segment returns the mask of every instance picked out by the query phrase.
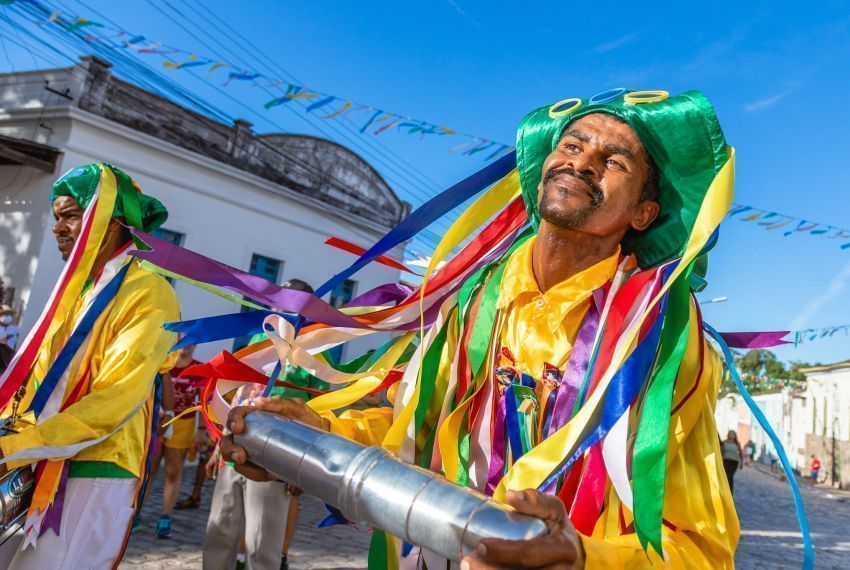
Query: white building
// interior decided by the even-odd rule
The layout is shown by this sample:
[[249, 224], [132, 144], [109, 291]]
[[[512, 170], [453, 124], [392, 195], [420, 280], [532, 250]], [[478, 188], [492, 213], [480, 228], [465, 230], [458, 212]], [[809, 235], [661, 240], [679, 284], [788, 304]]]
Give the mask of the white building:
[[813, 453], [821, 460], [823, 470], [828, 476], [830, 480], [846, 489], [850, 484], [850, 360], [801, 370], [807, 377], [806, 450], [808, 459]]
[[[787, 388], [778, 393], [757, 395], [753, 397], [779, 437], [792, 466], [802, 474], [807, 474], [811, 456], [816, 455], [822, 464], [822, 471], [831, 483], [833, 461], [838, 467], [835, 476], [835, 484], [850, 485], [850, 360], [829, 365], [803, 369], [808, 382], [805, 391], [794, 390]], [[742, 445], [751, 440], [755, 442], [757, 451], [765, 449], [768, 454], [765, 459], [769, 463], [774, 446], [738, 394], [730, 394], [718, 400], [715, 416], [718, 430], [723, 437], [729, 429], [737, 430]]]
[[[353, 256], [323, 244], [328, 237], [337, 236], [367, 247], [405, 216], [409, 210], [371, 166], [351, 151], [325, 139], [287, 134], [255, 135], [246, 121], [224, 124], [189, 110], [113, 76], [107, 62], [87, 56], [75, 67], [0, 75], [0, 274], [12, 291], [14, 307], [22, 314], [22, 331], [34, 324], [63, 266], [51, 231], [52, 217], [48, 197], [53, 181], [72, 166], [108, 160], [134, 177], [144, 192], [159, 198], [171, 213], [160, 235], [209, 257], [278, 282], [298, 277], [316, 286], [355, 260]], [[179, 282], [175, 284], [185, 319], [239, 311], [239, 305]], [[336, 292], [337, 303], [384, 283], [399, 280], [399, 271], [371, 263]], [[206, 359], [232, 343], [219, 343], [199, 349], [198, 356]], [[400, 249], [390, 254], [402, 258]]]
[[[780, 440], [792, 466], [796, 468], [799, 462], [804, 461], [805, 434], [800, 428], [804, 422], [803, 413], [805, 400], [794, 396], [791, 389], [787, 388], [781, 392], [754, 395], [753, 399], [764, 414], [771, 427]], [[723, 439], [729, 430], [735, 430], [742, 446], [751, 440], [756, 444], [756, 458], [761, 461], [770, 464], [773, 459], [778, 459], [770, 439], [740, 395], [736, 394], [729, 394], [718, 399], [715, 415], [718, 432]]]

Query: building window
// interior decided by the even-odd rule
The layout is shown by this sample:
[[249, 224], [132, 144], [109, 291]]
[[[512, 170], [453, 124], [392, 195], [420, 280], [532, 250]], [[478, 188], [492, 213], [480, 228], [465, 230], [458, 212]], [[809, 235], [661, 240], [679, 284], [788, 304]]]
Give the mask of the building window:
[[178, 246], [182, 246], [185, 238], [185, 234], [167, 229], [157, 228], [150, 233], [155, 237], [163, 240]]
[[[351, 301], [354, 296], [356, 285], [356, 281], [347, 279], [337, 285], [331, 293], [329, 303], [334, 307], [339, 308]], [[335, 363], [339, 363], [343, 357], [344, 345], [339, 345], [325, 352]]]
[[[277, 284], [283, 263], [281, 260], [257, 254], [253, 254], [249, 270], [249, 273], [263, 278]], [[234, 340], [233, 350], [234, 352], [247, 345], [252, 337], [251, 336], [240, 337]], [[241, 311], [245, 312], [253, 309], [242, 305]]]
[[[185, 239], [185, 234], [167, 229], [157, 228], [150, 233], [155, 237], [163, 240], [177, 246], [182, 246]], [[175, 279], [171, 277], [166, 277], [166, 280], [173, 286], [175, 283]]]
[[253, 254], [249, 272], [253, 275], [262, 277], [274, 283], [277, 283], [280, 273], [281, 261], [276, 259], [256, 254]]
[[346, 279], [335, 287], [330, 296], [330, 304], [338, 309], [353, 299], [356, 282], [352, 280]]

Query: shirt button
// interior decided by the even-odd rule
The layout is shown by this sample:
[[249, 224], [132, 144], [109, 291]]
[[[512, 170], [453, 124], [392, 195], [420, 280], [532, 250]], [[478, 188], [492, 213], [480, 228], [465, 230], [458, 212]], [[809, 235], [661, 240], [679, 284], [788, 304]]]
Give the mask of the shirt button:
[[544, 298], [540, 297], [536, 302], [537, 307], [541, 307], [541, 308], [545, 305], [545, 301]]

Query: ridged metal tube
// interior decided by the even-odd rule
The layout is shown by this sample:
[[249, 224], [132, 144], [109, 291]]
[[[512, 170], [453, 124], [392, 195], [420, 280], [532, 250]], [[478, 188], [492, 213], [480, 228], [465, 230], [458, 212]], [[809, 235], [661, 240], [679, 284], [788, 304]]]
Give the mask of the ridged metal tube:
[[235, 442], [246, 450], [250, 461], [337, 508], [351, 521], [366, 523], [455, 561], [472, 552], [482, 538], [497, 538], [513, 540], [528, 539], [546, 534], [548, 528], [541, 520], [519, 514], [475, 491], [455, 485], [433, 472], [405, 463], [381, 447], [366, 447], [346, 439], [267, 412], [255, 412], [246, 416], [246, 430], [235, 438]]

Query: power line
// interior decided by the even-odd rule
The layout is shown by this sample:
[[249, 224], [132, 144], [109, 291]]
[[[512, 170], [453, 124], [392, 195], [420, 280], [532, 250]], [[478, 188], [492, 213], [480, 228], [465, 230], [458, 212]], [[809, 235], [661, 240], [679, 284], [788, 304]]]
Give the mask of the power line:
[[[246, 109], [251, 114], [256, 115], [274, 125], [279, 129], [283, 131], [286, 130], [268, 117], [259, 115], [257, 111], [249, 107], [242, 102], [234, 98], [233, 96], [213, 84], [212, 87], [224, 96]], [[84, 2], [77, 0], [77, 2], [87, 8], [94, 13], [113, 24], [117, 29], [126, 32], [122, 27], [108, 17], [93, 9]], [[209, 49], [219, 56], [221, 56], [217, 51], [184, 27], [177, 24], [179, 26], [190, 35], [205, 45]], [[159, 7], [152, 3], [150, 4], [161, 14], [168, 19], [169, 16], [162, 11]], [[425, 239], [425, 241], [433, 241], [433, 237], [429, 239], [423, 235], [419, 239]], [[315, 127], [327, 137], [330, 138], [321, 128]], [[196, 74], [189, 72], [193, 77], [197, 78]], [[438, 237], [435, 243], [430, 247], [434, 247], [439, 239]], [[266, 91], [269, 95], [274, 96], [274, 94]], [[398, 180], [397, 185], [404, 187], [404, 185], [398, 184]], [[298, 116], [304, 120], [302, 115]], [[166, 59], [174, 61], [167, 57]], [[355, 140], [354, 142], [355, 146], [357, 143]], [[244, 61], [240, 57], [240, 61]], [[431, 236], [436, 235], [432, 233]], [[409, 193], [413, 193], [408, 190]]]
[[[415, 196], [417, 195], [416, 190], [419, 181], [411, 178], [407, 172], [398, 169], [391, 163], [387, 163], [383, 161], [383, 157], [376, 157], [369, 152], [363, 145], [363, 139], [359, 137], [351, 138], [347, 132], [336, 128], [333, 123], [328, 123], [327, 126], [335, 131], [342, 136], [351, 144], [359, 149], [363, 153], [368, 155], [401, 178], [404, 178], [413, 185], [406, 190]], [[185, 20], [193, 25], [203, 34], [211, 35], [194, 21], [166, 0], [163, 2], [177, 14]], [[197, 40], [220, 59], [226, 59], [214, 48], [199, 38], [189, 30], [185, 28], [183, 29]], [[230, 54], [242, 65], [253, 68], [252, 64], [222, 44], [222, 48]], [[305, 121], [312, 127], [328, 136], [324, 129], [309, 120], [306, 114], [296, 113], [300, 119]], [[200, 12], [196, 12], [199, 17], [214, 26], [214, 24]], [[276, 95], [255, 81], [256, 84], [273, 97]], [[426, 200], [428, 196], [426, 192], [417, 196], [421, 199]], [[224, 33], [223, 36], [227, 37], [233, 35]], [[295, 112], [295, 111], [287, 105], [288, 110]], [[222, 31], [220, 27], [216, 29]], [[376, 152], [382, 152], [378, 149]]]
[[[114, 61], [117, 56], [118, 68], [142, 85], [147, 85], [155, 92], [161, 92], [155, 87], [159, 85], [188, 98], [206, 111], [210, 111], [214, 115], [227, 115], [201, 100], [187, 95], [184, 90], [178, 88], [169, 80], [155, 75], [141, 65], [125, 55], [120, 53], [112, 53]], [[277, 149], [268, 145], [260, 139], [258, 142], [297, 166], [301, 167], [305, 172], [312, 173], [310, 166], [306, 166], [295, 157], [283, 154]], [[45, 30], [64, 43], [69, 44], [72, 38], [77, 40], [81, 39], [77, 34], [60, 33], [54, 30]], [[103, 46], [88, 44], [88, 46], [103, 55]], [[190, 114], [188, 118], [198, 121], [196, 117]], [[231, 98], [228, 94], [224, 94]]]

